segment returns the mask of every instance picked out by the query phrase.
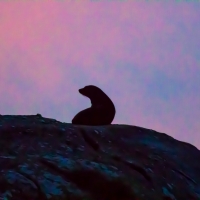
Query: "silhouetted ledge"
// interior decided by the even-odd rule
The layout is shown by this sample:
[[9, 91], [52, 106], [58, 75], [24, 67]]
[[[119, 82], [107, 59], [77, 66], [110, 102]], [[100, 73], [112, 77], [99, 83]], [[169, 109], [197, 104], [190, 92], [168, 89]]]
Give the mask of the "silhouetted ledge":
[[46, 118], [39, 114], [35, 115], [0, 115], [0, 164], [1, 168], [0, 185], [0, 199], [30, 199], [32, 200], [41, 199], [92, 200], [164, 200], [193, 200], [200, 200], [200, 153], [198, 149], [190, 144], [176, 140], [166, 134], [136, 126], [124, 125], [91, 126], [75, 125], [60, 122], [54, 119]]

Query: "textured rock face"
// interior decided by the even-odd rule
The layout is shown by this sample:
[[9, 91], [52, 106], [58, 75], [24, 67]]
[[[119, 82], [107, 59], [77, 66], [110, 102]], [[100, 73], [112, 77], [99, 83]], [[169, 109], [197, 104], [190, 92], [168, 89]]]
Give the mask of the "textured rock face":
[[0, 199], [10, 199], [19, 200], [23, 199], [40, 200], [52, 199], [67, 200], [174, 200], [200, 200], [200, 151], [192, 145], [178, 141], [165, 134], [135, 126], [121, 125], [95, 126], [82, 126], [59, 122], [52, 119], [44, 118], [40, 115], [18, 116], [5, 115], [0, 117], [0, 164], [1, 168], [0, 181]]

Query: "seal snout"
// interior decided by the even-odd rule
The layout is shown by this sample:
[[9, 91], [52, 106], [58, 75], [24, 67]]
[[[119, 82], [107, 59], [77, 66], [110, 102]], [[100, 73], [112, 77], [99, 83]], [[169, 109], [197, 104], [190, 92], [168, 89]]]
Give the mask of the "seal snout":
[[80, 88], [82, 89], [79, 89], [79, 93], [83, 95], [84, 95], [84, 88]]

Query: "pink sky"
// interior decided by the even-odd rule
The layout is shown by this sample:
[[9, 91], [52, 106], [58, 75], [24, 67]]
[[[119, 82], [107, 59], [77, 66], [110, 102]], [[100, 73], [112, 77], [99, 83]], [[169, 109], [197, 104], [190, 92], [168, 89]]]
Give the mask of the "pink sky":
[[90, 84], [96, 85], [106, 92], [114, 102], [117, 112], [113, 124], [126, 124], [144, 127], [165, 133], [179, 140], [188, 142], [200, 148], [200, 50], [200, 21], [200, 1], [157, 1], [127, 0], [122, 1], [96, 0], [92, 1], [68, 0], [42, 1], [0, 1], [0, 93], [1, 99], [0, 114], [21, 115], [30, 115], [39, 113], [46, 117], [69, 123], [76, 113], [90, 106], [90, 101], [79, 94], [78, 89]]

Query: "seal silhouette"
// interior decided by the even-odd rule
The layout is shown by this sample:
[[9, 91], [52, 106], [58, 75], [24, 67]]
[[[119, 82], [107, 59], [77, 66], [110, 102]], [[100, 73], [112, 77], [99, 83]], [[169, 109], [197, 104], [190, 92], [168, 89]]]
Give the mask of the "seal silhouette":
[[102, 125], [109, 125], [113, 121], [115, 114], [115, 107], [113, 103], [109, 97], [99, 88], [93, 85], [88, 85], [83, 88], [79, 89], [79, 93], [91, 99], [91, 107], [81, 111], [77, 114], [75, 116], [72, 120], [72, 124], [83, 125], [89, 125], [93, 126]]

